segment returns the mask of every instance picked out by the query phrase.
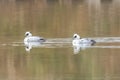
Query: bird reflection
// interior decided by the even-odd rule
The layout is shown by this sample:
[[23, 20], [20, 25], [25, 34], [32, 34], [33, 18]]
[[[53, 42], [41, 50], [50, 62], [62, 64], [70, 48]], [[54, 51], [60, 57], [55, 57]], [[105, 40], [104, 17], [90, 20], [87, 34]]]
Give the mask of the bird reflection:
[[92, 44], [79, 44], [77, 45], [73, 45], [74, 53], [74, 54], [78, 54], [81, 50], [84, 50], [92, 46]]
[[39, 47], [43, 44], [40, 42], [24, 42], [25, 48], [26, 51], [30, 52], [30, 50], [34, 47]]

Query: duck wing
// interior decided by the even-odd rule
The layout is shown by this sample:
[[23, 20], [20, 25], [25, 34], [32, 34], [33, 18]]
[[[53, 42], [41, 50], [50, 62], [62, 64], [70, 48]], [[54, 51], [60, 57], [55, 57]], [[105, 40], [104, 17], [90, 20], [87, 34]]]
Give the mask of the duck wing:
[[35, 36], [31, 36], [33, 37], [29, 37], [27, 41], [32, 42], [36, 42], [45, 41], [45, 39], [41, 37]]

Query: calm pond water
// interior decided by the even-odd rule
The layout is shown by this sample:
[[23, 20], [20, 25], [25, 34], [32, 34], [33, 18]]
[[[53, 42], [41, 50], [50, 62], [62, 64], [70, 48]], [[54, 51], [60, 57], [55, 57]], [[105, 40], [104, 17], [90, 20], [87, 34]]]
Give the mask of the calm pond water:
[[[5, 1], [1, 0], [0, 3], [0, 80], [120, 80], [120, 37], [119, 38], [120, 32], [120, 1], [118, 0], [60, 0], [7, 0]], [[72, 37], [74, 33], [78, 34], [82, 37], [94, 39], [97, 43], [93, 46], [72, 46]], [[31, 31], [33, 35], [41, 36], [47, 39], [46, 43], [41, 44], [37, 43], [32, 43], [27, 46], [24, 45], [23, 41], [25, 36], [24, 35], [26, 31]]]

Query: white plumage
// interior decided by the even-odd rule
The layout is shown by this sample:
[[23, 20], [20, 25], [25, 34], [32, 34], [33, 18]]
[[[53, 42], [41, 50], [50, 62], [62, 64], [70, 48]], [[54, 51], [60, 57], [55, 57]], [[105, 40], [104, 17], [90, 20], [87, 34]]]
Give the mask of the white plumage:
[[74, 34], [73, 37], [73, 41], [72, 42], [73, 46], [76, 45], [85, 44], [89, 44], [93, 45], [97, 42], [91, 39], [85, 38], [79, 38], [81, 37], [77, 34]]

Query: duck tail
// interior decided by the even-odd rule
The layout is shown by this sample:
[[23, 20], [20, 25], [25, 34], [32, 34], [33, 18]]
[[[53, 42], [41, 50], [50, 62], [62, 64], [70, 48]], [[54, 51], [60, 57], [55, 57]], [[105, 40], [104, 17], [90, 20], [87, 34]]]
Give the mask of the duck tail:
[[93, 45], [97, 42], [95, 40], [91, 40], [92, 44], [90, 45]]
[[45, 42], [46, 40], [42, 38], [41, 40], [40, 38], [40, 41]]

